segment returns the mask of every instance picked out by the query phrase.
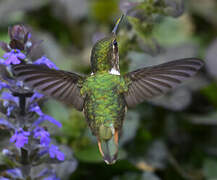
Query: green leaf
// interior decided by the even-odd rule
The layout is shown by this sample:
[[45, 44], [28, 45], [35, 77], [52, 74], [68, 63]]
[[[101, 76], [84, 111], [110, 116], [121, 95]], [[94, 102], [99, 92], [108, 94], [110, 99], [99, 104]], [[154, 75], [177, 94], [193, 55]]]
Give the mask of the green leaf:
[[[0, 40], [7, 43], [8, 41], [9, 43], [9, 38], [7, 34], [0, 34]], [[0, 48], [0, 59], [2, 57], [5, 52]]]
[[204, 175], [206, 178], [207, 179], [214, 180], [214, 177], [216, 180], [217, 176], [217, 160], [215, 159], [207, 158], [204, 163], [203, 170]]
[[[84, 162], [95, 163], [103, 162], [103, 159], [99, 152], [97, 144], [95, 144], [90, 146], [85, 148], [86, 149], [80, 150], [75, 152], [75, 157], [79, 160]], [[126, 157], [126, 152], [124, 150], [120, 149], [119, 150], [118, 159], [122, 159], [122, 158]]]
[[[188, 16], [184, 16], [184, 17], [178, 19], [170, 18], [172, 17], [167, 17], [163, 19], [162, 23], [158, 24], [155, 25], [153, 31], [153, 36], [157, 39], [160, 44], [168, 46], [189, 42], [191, 42], [193, 41], [192, 34], [192, 27], [190, 20]], [[182, 24], [185, 23], [185, 25]]]
[[212, 102], [213, 105], [217, 106], [217, 92], [216, 94], [217, 88], [217, 84], [215, 83], [213, 83], [208, 86], [202, 89], [201, 92], [208, 98], [210, 102]]
[[53, 100], [50, 99], [47, 103], [46, 101], [46, 106], [47, 114], [51, 115], [53, 117], [57, 120], [59, 121], [68, 120], [69, 118], [69, 110], [60, 102]]
[[78, 160], [86, 162], [102, 162], [102, 158], [97, 147], [97, 145], [95, 145], [87, 147], [83, 150], [82, 150], [75, 152], [75, 155]]

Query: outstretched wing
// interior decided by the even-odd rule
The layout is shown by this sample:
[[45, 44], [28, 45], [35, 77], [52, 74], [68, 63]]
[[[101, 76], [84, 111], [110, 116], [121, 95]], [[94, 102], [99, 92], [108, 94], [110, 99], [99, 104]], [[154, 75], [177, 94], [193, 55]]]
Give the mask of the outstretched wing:
[[80, 93], [80, 89], [78, 86], [78, 81], [85, 79], [82, 76], [75, 73], [68, 72], [60, 70], [57, 70], [51, 69], [44, 65], [43, 65], [21, 64], [19, 65], [14, 65], [13, 68], [13, 72], [16, 77], [20, 80], [21, 80], [28, 86], [37, 90], [43, 94], [44, 94], [48, 96], [53, 97], [58, 100], [62, 101], [68, 104], [72, 104], [77, 110], [81, 111], [83, 108], [84, 99], [81, 95]]
[[175, 87], [184, 80], [194, 75], [204, 64], [202, 60], [194, 58], [185, 58], [187, 59], [182, 59], [169, 62], [154, 66], [141, 68], [134, 71], [128, 73], [124, 75], [124, 78], [130, 82], [129, 88], [128, 92], [124, 94], [126, 102], [128, 107], [133, 107], [147, 99], [160, 95], [166, 92]]

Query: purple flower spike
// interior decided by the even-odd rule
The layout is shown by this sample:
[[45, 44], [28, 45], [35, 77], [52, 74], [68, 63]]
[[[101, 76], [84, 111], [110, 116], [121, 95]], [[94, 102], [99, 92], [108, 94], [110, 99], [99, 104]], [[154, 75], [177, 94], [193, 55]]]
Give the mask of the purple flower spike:
[[55, 158], [55, 156], [58, 160], [63, 161], [64, 161], [64, 154], [60, 151], [59, 150], [57, 146], [53, 145], [51, 145], [49, 149], [49, 154], [51, 158]]
[[52, 175], [43, 179], [44, 180], [61, 180], [55, 176], [57, 175]]
[[0, 125], [3, 125], [10, 129], [13, 129], [14, 127], [11, 123], [6, 120], [2, 118], [0, 118]]
[[6, 114], [8, 118], [10, 116], [12, 111], [13, 111], [15, 107], [13, 106], [9, 106], [7, 109], [7, 114]]
[[21, 172], [20, 169], [16, 168], [14, 169], [10, 169], [6, 170], [6, 173], [12, 177], [14, 179], [20, 179], [21, 178], [22, 180], [23, 177]]
[[1, 98], [2, 99], [8, 101], [14, 102], [14, 103], [18, 104], [18, 98], [13, 96], [11, 93], [7, 92], [3, 92]]
[[43, 116], [44, 114], [38, 105], [36, 105], [36, 103], [31, 106], [33, 107], [30, 107], [30, 111], [33, 112], [37, 113], [39, 116]]
[[11, 50], [8, 44], [4, 42], [0, 41], [0, 48], [5, 51], [7, 52], [11, 52], [9, 51]]
[[5, 60], [4, 59], [0, 59], [0, 64], [4, 64]]
[[59, 127], [60, 129], [62, 126], [63, 125], [52, 117], [48, 115], [44, 114], [42, 115], [34, 122], [34, 126], [36, 126], [45, 121], [46, 120], [47, 120], [52, 123]]
[[0, 180], [11, 180], [9, 178], [1, 177], [0, 176]]
[[58, 67], [50, 60], [46, 57], [44, 56], [42, 56], [42, 57], [35, 61], [34, 64], [44, 64], [50, 68], [57, 69], [58, 71]]
[[20, 64], [21, 60], [20, 62], [20, 59], [24, 59], [26, 58], [25, 54], [23, 54], [20, 50], [16, 49], [11, 50], [13, 51], [4, 54], [3, 57], [5, 60], [5, 65], [14, 64]]
[[44, 130], [44, 128], [38, 127], [34, 129], [34, 138], [40, 138], [40, 144], [43, 146], [48, 146], [50, 142], [50, 135], [48, 131]]
[[27, 38], [28, 40], [32, 37], [31, 33], [28, 33]]
[[36, 91], [30, 99], [30, 102], [34, 102], [36, 100], [40, 99], [44, 97], [44, 95], [37, 92]]
[[28, 137], [30, 134], [30, 132], [25, 131], [21, 128], [18, 130], [16, 130], [14, 135], [10, 138], [10, 142], [13, 143], [15, 142], [16, 147], [19, 148], [23, 147], [25, 145], [23, 144], [28, 144]]
[[10, 36], [11, 40], [24, 41], [26, 35], [28, 35], [28, 30], [24, 25], [20, 24], [16, 25], [15, 25], [11, 27], [9, 27], [8, 32]]
[[9, 85], [7, 83], [0, 81], [0, 90], [2, 90], [4, 88], [9, 88]]
[[40, 117], [38, 119], [35, 123], [34, 125], [38, 125], [39, 124], [45, 120], [47, 120], [52, 123], [58, 126], [58, 127], [62, 127], [62, 124], [56, 120], [52, 117], [43, 113], [39, 106], [35, 104], [34, 103], [32, 107], [30, 107], [30, 111], [37, 113]]
[[45, 120], [47, 120], [52, 123], [59, 127], [60, 129], [62, 126], [63, 125], [52, 117], [48, 115], [45, 114], [42, 118]]

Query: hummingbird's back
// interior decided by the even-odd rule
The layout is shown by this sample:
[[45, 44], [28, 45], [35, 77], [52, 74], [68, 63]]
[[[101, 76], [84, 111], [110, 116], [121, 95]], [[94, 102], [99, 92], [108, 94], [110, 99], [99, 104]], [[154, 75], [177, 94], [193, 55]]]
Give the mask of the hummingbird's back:
[[87, 78], [81, 90], [81, 94], [86, 94], [84, 105], [84, 110], [85, 116], [93, 134], [97, 136], [99, 127], [103, 124], [105, 126], [109, 127], [114, 126], [114, 128], [120, 129], [124, 118], [125, 110], [125, 102], [124, 98], [123, 93], [127, 91], [127, 87], [124, 80], [121, 76], [113, 75], [106, 72], [104, 73], [97, 73]]

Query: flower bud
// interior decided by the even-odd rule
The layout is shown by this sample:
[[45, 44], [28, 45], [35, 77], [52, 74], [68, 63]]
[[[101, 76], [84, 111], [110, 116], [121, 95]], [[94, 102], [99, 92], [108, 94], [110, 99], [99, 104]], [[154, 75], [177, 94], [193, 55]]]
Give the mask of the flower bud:
[[24, 50], [25, 46], [25, 45], [28, 41], [29, 37], [30, 39], [30, 34], [27, 28], [23, 25], [15, 25], [11, 27], [9, 27], [8, 32], [11, 40], [9, 44], [12, 49], [15, 49]]

